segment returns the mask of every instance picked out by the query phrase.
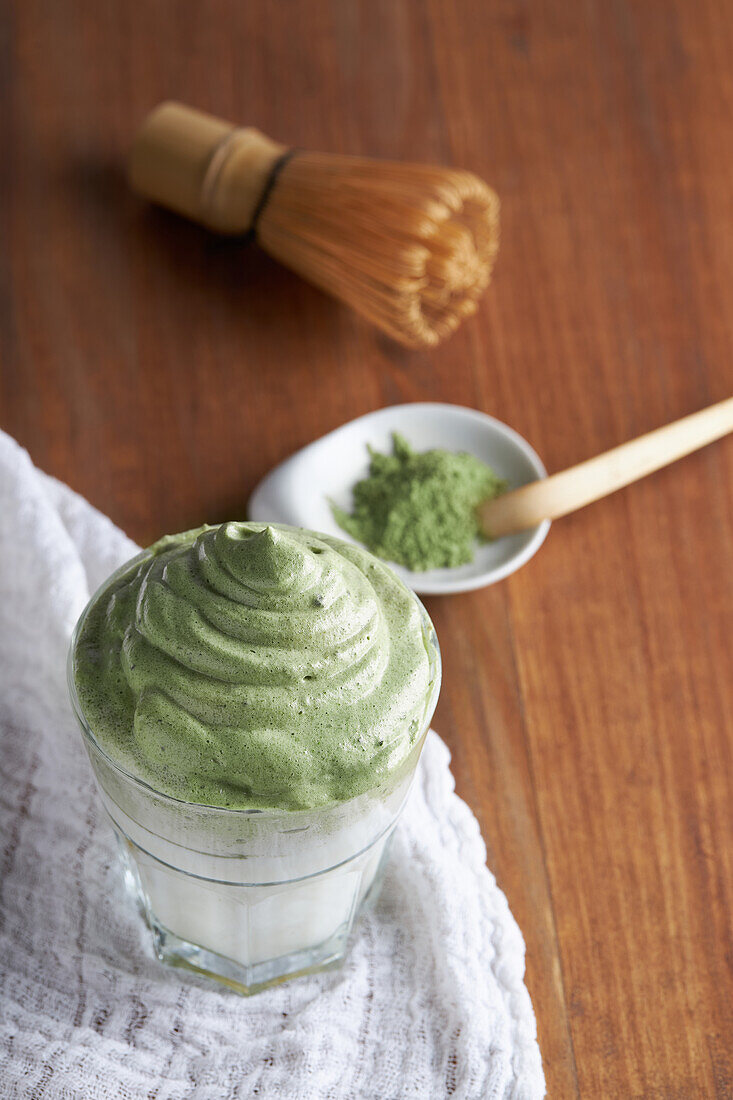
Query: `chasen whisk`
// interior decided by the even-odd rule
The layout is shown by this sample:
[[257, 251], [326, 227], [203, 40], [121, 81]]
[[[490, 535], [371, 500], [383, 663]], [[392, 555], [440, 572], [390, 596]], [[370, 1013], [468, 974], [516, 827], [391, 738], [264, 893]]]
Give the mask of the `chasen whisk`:
[[493, 190], [469, 171], [289, 149], [252, 128], [240, 128], [177, 103], [163, 103], [148, 116], [136, 137], [130, 157], [130, 178], [134, 190], [223, 234], [254, 236], [265, 251], [312, 283], [346, 303], [398, 341], [411, 346], [435, 346], [475, 310], [478, 298], [487, 286], [498, 245], [499, 200]]

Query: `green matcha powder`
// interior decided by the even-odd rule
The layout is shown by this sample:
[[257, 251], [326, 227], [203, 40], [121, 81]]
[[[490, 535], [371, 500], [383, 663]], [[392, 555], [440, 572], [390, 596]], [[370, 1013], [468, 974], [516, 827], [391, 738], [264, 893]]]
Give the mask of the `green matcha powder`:
[[351, 515], [331, 502], [334, 518], [341, 528], [381, 558], [401, 564], [416, 572], [462, 565], [473, 560], [476, 541], [487, 541], [480, 531], [476, 508], [482, 500], [493, 498], [505, 490], [506, 484], [484, 463], [472, 455], [437, 449], [417, 453], [401, 435], [393, 433], [393, 454], [382, 454], [369, 447], [370, 461], [369, 476], [355, 485], [353, 491], [353, 511]]

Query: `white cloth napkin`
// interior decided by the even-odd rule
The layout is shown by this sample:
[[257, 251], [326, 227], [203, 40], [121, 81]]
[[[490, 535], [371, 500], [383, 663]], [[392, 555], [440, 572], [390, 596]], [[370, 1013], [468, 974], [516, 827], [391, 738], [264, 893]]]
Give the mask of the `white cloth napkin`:
[[503, 896], [485, 865], [485, 849], [475, 817], [454, 792], [447, 747], [431, 732], [415, 787], [397, 834], [381, 900], [361, 924], [342, 970], [294, 982], [247, 999], [189, 974], [162, 967], [153, 956], [148, 932], [124, 894], [111, 833], [96, 797], [91, 771], [67, 699], [64, 668], [73, 624], [97, 584], [137, 549], [113, 524], [65, 486], [39, 472], [14, 440], [0, 432], [0, 1091], [4, 1098], [82, 1098], [89, 1100], [272, 1098], [291, 1100], [537, 1098], [545, 1092], [533, 1010], [524, 982], [524, 943]]

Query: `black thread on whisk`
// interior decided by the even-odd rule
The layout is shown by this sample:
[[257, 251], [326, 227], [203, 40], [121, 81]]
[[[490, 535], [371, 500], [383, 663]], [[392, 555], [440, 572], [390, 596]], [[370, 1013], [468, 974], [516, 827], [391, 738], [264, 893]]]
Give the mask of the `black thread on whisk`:
[[299, 151], [294, 147], [287, 150], [276, 159], [271, 169], [264, 188], [253, 213], [250, 227], [243, 236], [243, 240], [247, 243], [255, 239], [258, 222], [272, 194], [273, 190], [281, 172], [294, 155]]

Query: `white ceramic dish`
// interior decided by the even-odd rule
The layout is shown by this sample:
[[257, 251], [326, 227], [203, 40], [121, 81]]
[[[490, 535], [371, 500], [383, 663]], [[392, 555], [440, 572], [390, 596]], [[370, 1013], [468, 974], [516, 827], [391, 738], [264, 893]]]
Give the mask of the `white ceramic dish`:
[[[355, 419], [307, 446], [272, 470], [260, 483], [249, 500], [248, 513], [250, 520], [278, 522], [315, 529], [349, 540], [349, 536], [335, 523], [328, 498], [347, 510], [351, 508], [351, 488], [368, 473], [367, 443], [381, 451], [391, 451], [393, 431], [403, 434], [416, 451], [437, 448], [469, 452], [485, 462], [514, 489], [548, 475], [534, 449], [516, 432], [496, 419], [474, 409], [441, 403], [415, 403], [388, 407]], [[511, 574], [534, 555], [546, 537], [550, 524], [547, 520], [534, 529], [477, 546], [474, 562], [460, 567], [416, 573], [390, 562], [397, 573], [414, 591], [423, 594], [446, 594], [471, 590], [491, 584]]]

